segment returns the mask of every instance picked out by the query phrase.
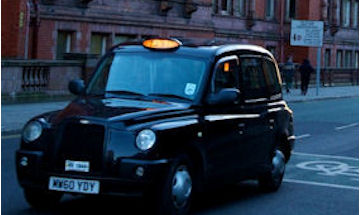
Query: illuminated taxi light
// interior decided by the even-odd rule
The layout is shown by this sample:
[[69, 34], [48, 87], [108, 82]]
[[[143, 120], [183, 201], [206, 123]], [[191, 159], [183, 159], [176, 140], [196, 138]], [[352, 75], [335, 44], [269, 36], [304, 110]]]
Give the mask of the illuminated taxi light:
[[179, 42], [174, 40], [164, 39], [148, 39], [150, 40], [146, 40], [143, 42], [143, 46], [148, 48], [155, 49], [170, 49], [179, 47], [182, 44]]
[[229, 72], [230, 70], [230, 65], [227, 61], [225, 64], [224, 62], [224, 72]]

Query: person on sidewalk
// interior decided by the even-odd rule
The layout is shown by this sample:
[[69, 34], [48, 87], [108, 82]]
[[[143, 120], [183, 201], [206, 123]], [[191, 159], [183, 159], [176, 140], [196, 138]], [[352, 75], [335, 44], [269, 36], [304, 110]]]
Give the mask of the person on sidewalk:
[[306, 95], [307, 93], [309, 83], [311, 74], [312, 73], [314, 72], [314, 68], [311, 65], [308, 59], [304, 59], [302, 64], [299, 69], [301, 76], [301, 89], [302, 95]]
[[283, 69], [283, 73], [285, 78], [286, 88], [286, 92], [289, 93], [290, 93], [290, 89], [292, 88], [293, 79], [295, 70], [295, 66], [292, 59], [292, 56], [290, 56], [287, 58], [287, 62], [284, 64]]

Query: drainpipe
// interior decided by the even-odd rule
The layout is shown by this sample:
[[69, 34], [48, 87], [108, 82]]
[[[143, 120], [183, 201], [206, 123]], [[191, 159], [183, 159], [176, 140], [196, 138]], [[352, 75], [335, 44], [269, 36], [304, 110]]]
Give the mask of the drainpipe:
[[25, 45], [24, 50], [25, 48], [24, 53], [24, 59], [28, 59], [29, 40], [29, 36], [30, 20], [30, 5], [29, 1], [26, 1], [26, 26]]
[[38, 0], [33, 0], [33, 2], [35, 13], [35, 20], [33, 32], [33, 41], [32, 54], [32, 58], [37, 58], [37, 54], [38, 38], [38, 34], [40, 22], [39, 9], [39, 4]]
[[281, 36], [280, 41], [280, 62], [284, 62], [284, 16], [285, 0], [281, 0], [280, 3], [281, 4], [280, 7], [280, 38]]

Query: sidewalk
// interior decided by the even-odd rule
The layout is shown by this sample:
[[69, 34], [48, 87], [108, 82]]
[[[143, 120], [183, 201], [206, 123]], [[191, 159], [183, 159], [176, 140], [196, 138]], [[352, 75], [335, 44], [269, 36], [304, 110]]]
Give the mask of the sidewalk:
[[[23, 104], [3, 105], [1, 107], [1, 127], [2, 135], [14, 134], [19, 133], [26, 122], [33, 117], [42, 113], [50, 111], [57, 110], [64, 108], [69, 102], [65, 102], [39, 103]], [[336, 98], [353, 97], [359, 96], [358, 91], [359, 90], [358, 86], [348, 86], [344, 87], [334, 87], [320, 88], [319, 92], [319, 96], [316, 96], [316, 88], [310, 88], [307, 95], [305, 96], [300, 95], [300, 89], [292, 89], [288, 95], [285, 91], [284, 94], [284, 99], [289, 102], [299, 102], [316, 100]]]
[[301, 95], [301, 93], [300, 89], [292, 89], [291, 88], [290, 93], [286, 93], [285, 89], [283, 92], [283, 99], [289, 102], [300, 102], [316, 100], [327, 99], [337, 98], [354, 97], [358, 97], [359, 95], [359, 86], [344, 86], [342, 87], [329, 87], [319, 88], [319, 94], [320, 95], [316, 96], [316, 88], [309, 88], [306, 96]]

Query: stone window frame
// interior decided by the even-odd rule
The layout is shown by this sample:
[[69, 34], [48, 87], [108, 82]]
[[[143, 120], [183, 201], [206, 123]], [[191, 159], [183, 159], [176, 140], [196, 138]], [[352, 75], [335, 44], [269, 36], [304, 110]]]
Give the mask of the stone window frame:
[[351, 27], [356, 28], [359, 26], [359, 1], [357, 0], [352, 0], [351, 5]]
[[92, 53], [91, 49], [91, 45], [92, 37], [93, 35], [97, 35], [101, 36], [101, 50], [99, 54], [100, 56], [104, 56], [102, 55], [106, 54], [108, 48], [110, 47], [111, 43], [111, 33], [105, 32], [92, 31], [90, 35], [90, 52]]
[[341, 10], [341, 26], [344, 27], [350, 27], [351, 17], [351, 0], [341, 0], [341, 6], [340, 4]]
[[[297, 13], [297, 6], [298, 2], [296, 0], [286, 0], [285, 5], [285, 21], [290, 22], [291, 20], [292, 19], [296, 19]], [[289, 16], [292, 14], [290, 14], [291, 10], [290, 12], [291, 1], [294, 1], [292, 2], [296, 5], [295, 6], [294, 5], [295, 9], [293, 17]]]
[[[336, 51], [336, 68], [342, 68], [343, 66], [343, 50], [339, 49], [337, 50]], [[340, 53], [340, 57], [339, 55]]]
[[247, 9], [247, 3], [246, 1], [248, 0], [234, 0], [233, 5], [234, 3], [234, 15], [240, 17], [246, 17], [247, 11], [246, 13]]
[[[221, 15], [231, 15], [232, 7], [232, 0], [219, 0], [218, 3], [218, 10], [219, 8], [218, 13]], [[223, 2], [225, 2], [226, 8], [226, 10], [223, 10], [222, 5], [223, 7]]]
[[345, 50], [344, 55], [343, 67], [347, 68], [351, 68], [352, 66], [352, 57], [353, 53], [352, 52], [354, 51], [350, 50]]
[[[134, 34], [120, 33], [114, 33], [110, 36], [112, 36], [112, 42], [111, 40], [112, 45], [116, 45], [122, 43], [132, 41], [138, 39], [138, 35]], [[123, 41], [119, 42], [115, 41], [117, 40], [115, 39], [119, 37], [124, 37], [124, 38], [126, 37], [127, 39]]]
[[331, 67], [332, 63], [332, 52], [331, 48], [326, 48], [324, 52], [324, 65], [322, 65], [326, 68]]
[[[275, 19], [276, 2], [275, 0], [274, 0], [266, 0], [265, 3], [265, 12], [264, 10], [265, 15], [264, 16], [266, 20], [271, 20]], [[267, 10], [269, 6], [269, 2], [270, 4], [270, 14], [268, 14], [268, 10]]]
[[57, 29], [56, 40], [56, 54], [55, 58], [58, 59], [63, 59], [63, 56], [58, 56], [58, 44], [59, 34], [62, 33], [66, 35], [65, 43], [65, 52], [62, 54], [73, 52], [75, 48], [75, 37], [76, 31], [67, 29]]

